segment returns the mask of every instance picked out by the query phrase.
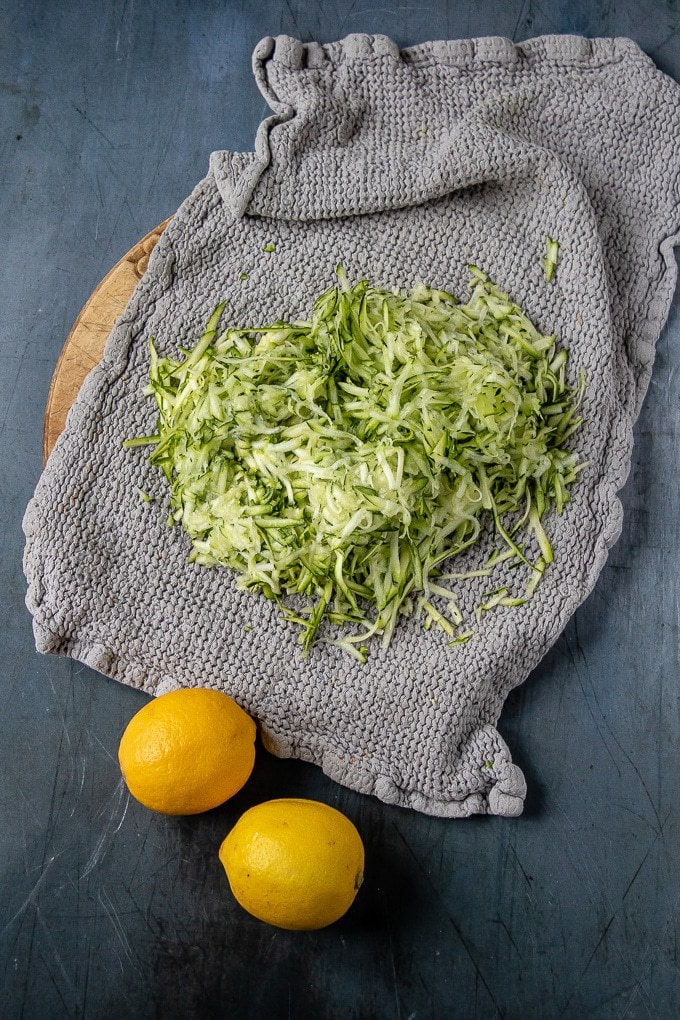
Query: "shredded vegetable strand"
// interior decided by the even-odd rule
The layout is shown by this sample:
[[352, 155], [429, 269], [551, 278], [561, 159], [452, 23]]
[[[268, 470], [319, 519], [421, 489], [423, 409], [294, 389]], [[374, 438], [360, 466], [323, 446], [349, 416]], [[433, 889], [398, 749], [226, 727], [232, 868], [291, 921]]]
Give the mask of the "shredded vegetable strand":
[[[220, 304], [198, 344], [179, 359], [158, 357], [152, 341], [148, 394], [155, 399], [159, 413], [155, 434], [128, 440], [127, 446], [153, 445], [150, 462], [161, 469], [170, 486], [171, 522], [180, 523], [192, 540], [191, 561], [208, 566], [224, 565], [239, 573], [239, 585], [277, 600], [286, 618], [302, 628], [301, 643], [307, 654], [324, 620], [343, 629], [334, 643], [362, 662], [367, 654], [363, 641], [379, 634], [387, 646], [402, 613], [419, 612], [426, 627], [438, 626], [454, 644], [467, 642], [473, 631], [455, 632], [464, 622], [454, 593], [435, 583], [443, 563], [481, 540], [481, 518], [492, 520], [502, 547], [483, 569], [446, 575], [450, 578], [485, 576], [501, 561], [529, 567], [529, 582], [520, 597], [503, 588], [479, 605], [476, 618], [493, 608], [519, 606], [533, 593], [554, 553], [541, 520], [551, 506], [561, 513], [582, 464], [563, 444], [580, 422], [577, 412], [583, 390], [566, 384], [566, 351], [556, 349], [556, 337], [542, 335], [518, 306], [477, 268], [472, 266], [471, 298], [463, 305], [450, 294], [420, 284], [408, 292], [382, 290], [363, 280], [352, 286], [338, 266], [339, 283], [316, 299], [311, 320], [219, 332]], [[302, 596], [308, 609], [294, 608], [290, 596]], [[533, 564], [527, 543], [541, 552]]]

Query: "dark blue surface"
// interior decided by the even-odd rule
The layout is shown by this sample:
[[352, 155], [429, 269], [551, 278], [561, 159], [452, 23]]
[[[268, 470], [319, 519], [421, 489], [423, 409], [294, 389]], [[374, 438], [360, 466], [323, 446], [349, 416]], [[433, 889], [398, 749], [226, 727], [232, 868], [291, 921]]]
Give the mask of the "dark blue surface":
[[[566, 0], [379, 4], [368, 0], [244, 3], [190, 2], [30, 3], [7, 0], [0, 7], [0, 252], [0, 458], [0, 565], [3, 599], [0, 746], [0, 1018], [113, 1017], [515, 1018], [674, 1018], [680, 1015], [679, 929], [680, 745], [678, 642], [678, 459], [680, 308], [677, 299], [661, 340], [650, 392], [637, 428], [633, 470], [624, 494], [625, 529], [594, 591], [533, 677], [509, 700], [499, 726], [530, 783], [526, 811], [520, 819], [437, 820], [382, 805], [333, 785], [314, 767], [275, 760], [261, 750], [253, 779], [231, 803], [202, 817], [177, 821], [150, 814], [126, 796], [115, 760], [120, 733], [145, 697], [69, 661], [37, 656], [24, 600], [22, 513], [40, 472], [42, 419], [49, 383], [62, 344], [79, 310], [99, 279], [127, 249], [171, 212], [204, 174], [212, 148], [250, 149], [265, 107], [250, 74], [250, 52], [263, 35], [282, 33], [325, 42], [355, 31], [388, 33], [402, 46], [433, 38], [494, 34], [520, 39], [552, 32], [633, 36], [664, 70], [680, 80], [680, 12], [676, 2], [573, 3]], [[311, 796], [340, 807], [357, 823], [367, 846], [367, 879], [351, 913], [320, 934], [289, 934], [260, 924], [235, 906], [216, 855], [220, 841], [245, 807], [273, 796]]]

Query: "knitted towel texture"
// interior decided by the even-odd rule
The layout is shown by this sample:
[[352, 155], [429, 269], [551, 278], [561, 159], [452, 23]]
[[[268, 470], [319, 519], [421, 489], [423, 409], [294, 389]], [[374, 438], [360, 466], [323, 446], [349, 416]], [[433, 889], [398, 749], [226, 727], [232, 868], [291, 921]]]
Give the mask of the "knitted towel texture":
[[[273, 113], [258, 128], [254, 153], [213, 152], [208, 174], [183, 203], [154, 250], [148, 270], [108, 340], [103, 361], [88, 376], [25, 513], [27, 598], [39, 651], [69, 655], [116, 679], [155, 694], [180, 686], [207, 685], [229, 693], [258, 720], [265, 744], [274, 754], [314, 761], [334, 780], [388, 802], [439, 816], [519, 815], [527, 787], [496, 727], [507, 692], [524, 681], [590, 591], [621, 528], [619, 492], [629, 471], [633, 427], [648, 383], [657, 339], [668, 312], [677, 275], [672, 248], [680, 230], [680, 90], [631, 40], [546, 36], [516, 45], [502, 38], [434, 42], [401, 50], [387, 37], [356, 35], [325, 46], [284, 37], [262, 39], [253, 53], [253, 73]], [[141, 393], [149, 373], [148, 338], [152, 335], [162, 356], [194, 343], [219, 300], [228, 303], [222, 322], [243, 326], [310, 316], [313, 297], [334, 283], [339, 260], [352, 283], [365, 276], [375, 285], [409, 287], [421, 280], [467, 299], [470, 262], [483, 269], [524, 308], [543, 333], [555, 333], [570, 352], [570, 378], [587, 373], [582, 426], [571, 443], [587, 464], [561, 517], [545, 517], [556, 559], [533, 599], [523, 606], [487, 612], [477, 627], [473, 610], [491, 584], [488, 578], [460, 582], [460, 604], [477, 632], [469, 643], [449, 648], [447, 635], [403, 617], [387, 650], [374, 638], [365, 666], [330, 644], [314, 646], [308, 659], [301, 658], [297, 631], [265, 597], [239, 591], [232, 571], [188, 564], [189, 540], [180, 528], [167, 528], [168, 490], [144, 448], [122, 449], [123, 439], [155, 431], [155, 404]], [[541, 265], [547, 234], [560, 242], [556, 280], [546, 284]], [[489, 530], [484, 548], [456, 561], [456, 570], [479, 565], [497, 543]], [[136, 486], [152, 494], [153, 502], [140, 501]]]

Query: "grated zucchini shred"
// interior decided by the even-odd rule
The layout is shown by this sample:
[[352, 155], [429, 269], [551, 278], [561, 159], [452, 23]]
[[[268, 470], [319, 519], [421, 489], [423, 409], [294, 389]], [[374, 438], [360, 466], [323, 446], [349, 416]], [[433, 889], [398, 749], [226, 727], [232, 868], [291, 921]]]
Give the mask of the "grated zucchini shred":
[[546, 253], [542, 261], [544, 276], [547, 283], [553, 282], [555, 271], [557, 267], [559, 246], [559, 242], [546, 235]]
[[[521, 308], [477, 267], [471, 266], [471, 297], [463, 304], [449, 293], [418, 284], [409, 292], [377, 288], [364, 279], [352, 286], [338, 265], [338, 284], [316, 298], [311, 319], [250, 328], [218, 328], [225, 305], [218, 305], [197, 345], [178, 359], [158, 357], [151, 339], [148, 394], [157, 401], [158, 421], [154, 435], [127, 440], [126, 446], [153, 445], [149, 461], [163, 472], [170, 487], [170, 523], [180, 523], [192, 541], [191, 561], [207, 566], [224, 565], [238, 573], [240, 587], [257, 591], [278, 603], [286, 619], [299, 626], [305, 655], [315, 639], [329, 641], [364, 663], [369, 639], [379, 634], [387, 647], [401, 614], [418, 612], [426, 628], [439, 627], [454, 646], [471, 639], [454, 593], [440, 581], [488, 575], [501, 562], [528, 568], [528, 583], [518, 596], [501, 587], [478, 606], [477, 619], [494, 608], [519, 606], [533, 594], [554, 554], [542, 522], [549, 507], [561, 512], [582, 465], [566, 443], [581, 421], [578, 410], [584, 384], [567, 383], [567, 351], [538, 331]], [[441, 575], [442, 564], [481, 541], [484, 519], [492, 521], [502, 545], [481, 570]], [[317, 634], [324, 619], [328, 638]], [[527, 543], [540, 555], [532, 562]]]

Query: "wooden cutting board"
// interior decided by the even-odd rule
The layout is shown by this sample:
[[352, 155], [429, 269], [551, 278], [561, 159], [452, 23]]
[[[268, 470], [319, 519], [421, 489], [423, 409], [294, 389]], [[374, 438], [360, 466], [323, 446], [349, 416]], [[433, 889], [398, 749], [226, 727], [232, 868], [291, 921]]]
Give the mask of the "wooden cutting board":
[[109, 272], [98, 285], [79, 314], [62, 349], [51, 382], [45, 411], [43, 435], [43, 463], [45, 463], [65, 425], [67, 415], [87, 374], [102, 358], [105, 343], [117, 318], [122, 314], [137, 284], [147, 268], [150, 254], [170, 219], [167, 219], [138, 242]]

